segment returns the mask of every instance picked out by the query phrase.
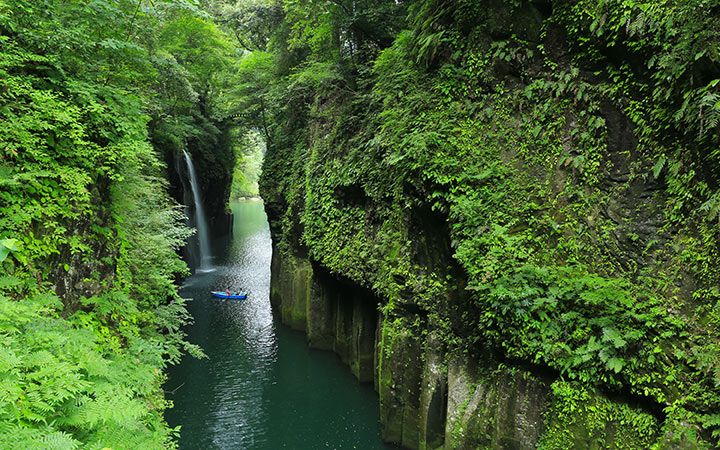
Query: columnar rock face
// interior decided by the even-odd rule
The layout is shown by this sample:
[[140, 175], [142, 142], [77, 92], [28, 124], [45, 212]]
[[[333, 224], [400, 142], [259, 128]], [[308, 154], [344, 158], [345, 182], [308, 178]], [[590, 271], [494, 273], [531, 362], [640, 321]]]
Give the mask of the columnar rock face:
[[374, 382], [380, 398], [380, 419], [383, 426], [382, 439], [410, 449], [431, 450], [448, 449], [531, 449], [546, 446], [550, 448], [641, 448], [649, 438], [655, 439], [661, 449], [698, 448], [697, 443], [688, 440], [689, 424], [663, 436], [638, 434], [629, 419], [642, 421], [658, 427], [658, 416], [631, 399], [620, 396], [610, 397], [596, 390], [579, 388], [581, 394], [576, 400], [582, 403], [576, 417], [566, 420], [564, 398], [555, 391], [578, 389], [578, 384], [564, 381], [554, 373], [498, 361], [491, 351], [472, 355], [461, 352], [449, 352], [437, 331], [417, 334], [417, 313], [387, 319], [377, 307], [379, 301], [366, 289], [336, 278], [304, 257], [285, 257], [275, 250], [272, 263], [271, 301], [284, 323], [295, 329], [305, 331], [310, 347], [336, 352], [360, 382]]
[[546, 426], [544, 415], [547, 406], [549, 383], [535, 378], [531, 373], [518, 369], [501, 371], [496, 364], [494, 371], [492, 365], [479, 366], [477, 360], [471, 360], [463, 355], [453, 356], [448, 366], [448, 419], [446, 423], [447, 448], [458, 449], [492, 448], [519, 449], [535, 448]]
[[423, 368], [421, 356], [422, 352], [422, 342], [419, 337], [414, 335], [406, 322], [410, 317], [384, 321], [380, 346], [379, 388], [381, 415], [381, 421], [383, 425], [383, 438], [388, 441], [398, 443], [410, 448], [419, 448], [420, 401], [420, 391]]
[[720, 269], [718, 262], [720, 186], [717, 120], [705, 121], [709, 101], [716, 103], [720, 57], [713, 49], [720, 24], [716, 11], [670, 1], [652, 7], [629, 1], [596, 2], [419, 0], [409, 12], [409, 28], [365, 68], [347, 71], [362, 79], [346, 80], [340, 73], [322, 72], [335, 81], [316, 84], [318, 65], [296, 79], [277, 117], [278, 136], [268, 147], [260, 185], [277, 247], [273, 272], [274, 300], [287, 324], [307, 331], [310, 344], [337, 351], [361, 380], [373, 379], [380, 398], [383, 439], [417, 449], [709, 448], [720, 433]]
[[312, 265], [306, 258], [282, 258], [280, 252], [274, 251], [272, 264], [271, 303], [279, 313], [283, 322], [295, 329], [306, 332], [309, 345], [314, 348], [331, 350], [338, 354], [360, 381], [368, 382], [374, 380], [376, 353], [376, 335], [378, 315], [376, 301], [369, 291], [355, 287], [331, 277], [323, 269]]

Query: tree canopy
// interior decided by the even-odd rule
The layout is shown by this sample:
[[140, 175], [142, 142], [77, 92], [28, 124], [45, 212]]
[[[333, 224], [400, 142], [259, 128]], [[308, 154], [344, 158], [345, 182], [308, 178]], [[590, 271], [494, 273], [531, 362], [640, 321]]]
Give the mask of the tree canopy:
[[162, 416], [168, 404], [161, 390], [166, 365], [178, 361], [184, 350], [200, 356], [199, 349], [185, 341], [181, 326], [190, 320], [173, 281], [188, 270], [177, 254], [192, 231], [185, 227], [183, 209], [168, 196], [166, 155], [184, 149], [198, 151], [193, 141], [212, 137], [218, 141], [229, 126], [228, 100], [224, 97], [235, 71], [236, 46], [193, 1], [116, 1], [2, 0], [0, 8], [0, 323], [0, 448], [172, 448], [177, 430], [169, 429]]

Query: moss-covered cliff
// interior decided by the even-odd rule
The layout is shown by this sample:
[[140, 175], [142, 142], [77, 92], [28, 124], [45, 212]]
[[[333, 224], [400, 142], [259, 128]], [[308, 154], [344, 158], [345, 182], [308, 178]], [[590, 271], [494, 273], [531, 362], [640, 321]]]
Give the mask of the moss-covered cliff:
[[[275, 57], [267, 66], [286, 74], [266, 97], [275, 100], [261, 187], [276, 244], [274, 287], [284, 318], [299, 328], [322, 329], [328, 325], [311, 317], [327, 298], [311, 287], [329, 277], [343, 280], [345, 296], [331, 310], [352, 309], [350, 284], [373, 293], [363, 304], [380, 304], [374, 374], [380, 396], [385, 439], [413, 448], [706, 448], [718, 443], [720, 432], [720, 302], [718, 259], [718, 141], [719, 9], [715, 2], [545, 1], [425, 1], [390, 6], [373, 1], [286, 7], [286, 20], [275, 36]], [[372, 13], [382, 8], [386, 17], [407, 17], [407, 31], [393, 30]], [[396, 36], [392, 44], [367, 30], [387, 29]]]
[[196, 117], [194, 135], [181, 142], [163, 141], [163, 130], [153, 130], [157, 133], [153, 137], [156, 148], [162, 152], [167, 166], [167, 178], [170, 183], [170, 194], [178, 203], [193, 206], [192, 194], [186, 162], [182, 152], [185, 148], [191, 156], [198, 177], [201, 198], [212, 230], [217, 235], [228, 233], [231, 229], [232, 218], [227, 208], [235, 163], [235, 155], [232, 134], [233, 124], [228, 121], [215, 121], [201, 117]]

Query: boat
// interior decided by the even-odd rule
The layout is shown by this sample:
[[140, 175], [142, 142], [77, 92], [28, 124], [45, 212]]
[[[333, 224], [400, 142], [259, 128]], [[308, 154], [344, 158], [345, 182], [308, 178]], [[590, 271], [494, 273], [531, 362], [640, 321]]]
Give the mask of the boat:
[[225, 291], [211, 291], [211, 293], [214, 297], [226, 299], [246, 299], [248, 293], [244, 292], [231, 292], [229, 293]]

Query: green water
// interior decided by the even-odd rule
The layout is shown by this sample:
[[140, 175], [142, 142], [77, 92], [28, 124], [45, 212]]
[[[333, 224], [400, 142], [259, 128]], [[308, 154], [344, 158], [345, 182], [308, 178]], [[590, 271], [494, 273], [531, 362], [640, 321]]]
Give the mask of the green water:
[[[262, 203], [249, 201], [232, 204], [235, 221], [233, 236], [213, 241], [213, 262], [211, 270], [193, 275], [183, 285], [181, 296], [194, 299], [188, 307], [196, 322], [187, 329], [190, 341], [201, 346], [210, 358], [205, 360], [186, 358], [177, 366], [171, 368], [165, 390], [175, 392], [166, 395], [176, 406], [165, 413], [170, 426], [181, 425], [180, 449], [211, 449], [385, 449], [396, 448], [381, 443], [378, 400], [371, 385], [360, 384], [334, 353], [308, 349], [304, 334], [289, 329], [274, 318], [269, 299], [271, 244], [268, 226]], [[248, 300], [240, 301], [213, 299], [209, 290], [249, 290]]]

